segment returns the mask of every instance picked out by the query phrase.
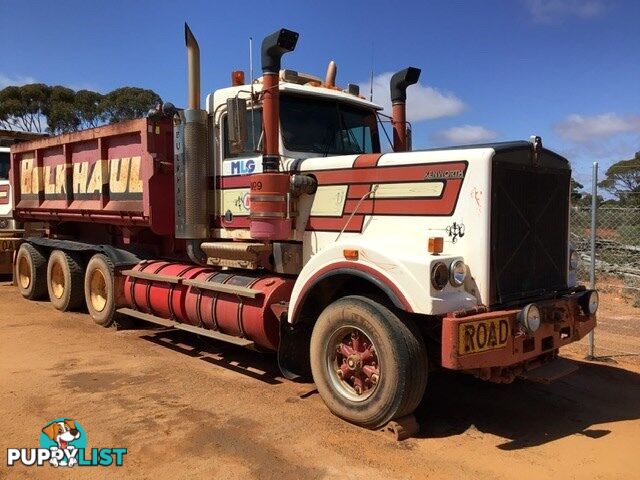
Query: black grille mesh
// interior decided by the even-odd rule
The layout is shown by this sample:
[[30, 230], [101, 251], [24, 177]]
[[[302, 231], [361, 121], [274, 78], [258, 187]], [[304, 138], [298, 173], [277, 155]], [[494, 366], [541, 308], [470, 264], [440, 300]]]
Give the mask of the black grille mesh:
[[570, 171], [545, 168], [494, 160], [492, 176], [492, 199], [491, 305], [500, 304], [564, 288], [566, 281], [569, 186]]

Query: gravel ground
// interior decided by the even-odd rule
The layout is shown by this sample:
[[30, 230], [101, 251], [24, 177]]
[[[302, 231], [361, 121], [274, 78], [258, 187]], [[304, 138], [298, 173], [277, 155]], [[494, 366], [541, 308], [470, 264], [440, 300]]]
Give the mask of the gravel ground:
[[[573, 346], [566, 354], [581, 366], [579, 371], [549, 386], [517, 381], [510, 385], [492, 385], [463, 375], [439, 373], [430, 378], [427, 394], [416, 415], [422, 428], [417, 437], [399, 443], [382, 433], [365, 431], [331, 416], [311, 384], [289, 382], [280, 378], [274, 358], [179, 333], [140, 328], [117, 332], [96, 326], [86, 314], [56, 312], [48, 303], [24, 301], [11, 285], [0, 286], [0, 410], [6, 413], [1, 448], [37, 446], [41, 427], [55, 417], [75, 418], [87, 431], [88, 447], [127, 447], [123, 467], [77, 467], [63, 470], [50, 467], [7, 467], [5, 459], [0, 464], [0, 478], [155, 478], [288, 479], [341, 478], [391, 479], [424, 478], [453, 479], [638, 478], [640, 469], [640, 367], [625, 357], [617, 357], [615, 362], [584, 362], [584, 345]], [[640, 343], [636, 332], [623, 338], [628, 347], [640, 352]], [[604, 328], [597, 338], [602, 342], [608, 337]], [[611, 321], [602, 315], [601, 326]]]

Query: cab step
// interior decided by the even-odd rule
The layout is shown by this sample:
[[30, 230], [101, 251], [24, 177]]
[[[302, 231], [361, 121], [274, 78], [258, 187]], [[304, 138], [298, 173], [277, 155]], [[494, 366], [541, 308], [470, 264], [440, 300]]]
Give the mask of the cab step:
[[173, 321], [142, 312], [129, 308], [120, 308], [116, 312], [126, 315], [151, 323], [168, 328], [173, 328], [208, 337], [217, 340], [222, 341], [247, 348], [253, 348], [255, 344], [250, 340], [225, 334], [220, 332]]

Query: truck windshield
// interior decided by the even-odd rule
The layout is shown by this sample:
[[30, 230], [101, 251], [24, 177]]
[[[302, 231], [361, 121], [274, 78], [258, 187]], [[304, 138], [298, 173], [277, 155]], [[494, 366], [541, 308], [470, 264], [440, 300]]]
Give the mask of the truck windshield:
[[299, 96], [283, 95], [280, 100], [280, 115], [283, 143], [288, 150], [298, 152], [310, 152], [325, 155], [358, 154], [379, 152], [380, 148], [375, 111], [333, 101], [327, 101]]
[[8, 179], [9, 170], [10, 168], [10, 156], [9, 152], [0, 152], [0, 179]]

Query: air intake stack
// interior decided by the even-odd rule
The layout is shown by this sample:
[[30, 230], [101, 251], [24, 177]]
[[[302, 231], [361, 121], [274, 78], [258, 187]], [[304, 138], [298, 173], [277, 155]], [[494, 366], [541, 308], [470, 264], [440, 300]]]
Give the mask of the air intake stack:
[[260, 240], [286, 240], [290, 238], [292, 226], [289, 211], [290, 173], [280, 172], [279, 125], [279, 76], [281, 65], [281, 57], [286, 53], [294, 50], [298, 39], [298, 33], [285, 29], [281, 29], [266, 37], [262, 42], [263, 104], [264, 145], [262, 162], [263, 172], [251, 175], [250, 233], [252, 238]]
[[406, 91], [407, 87], [417, 83], [420, 76], [421, 70], [414, 67], [409, 67], [394, 74], [391, 79], [390, 83], [390, 87], [392, 106], [392, 123], [394, 131], [394, 138], [393, 140], [395, 152], [403, 152], [408, 150], [407, 133], [406, 108]]

